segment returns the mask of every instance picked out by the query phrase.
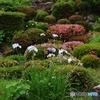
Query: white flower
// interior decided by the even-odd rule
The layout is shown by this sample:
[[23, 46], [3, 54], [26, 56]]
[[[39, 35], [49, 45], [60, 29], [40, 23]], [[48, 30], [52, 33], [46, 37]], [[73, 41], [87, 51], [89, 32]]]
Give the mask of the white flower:
[[45, 36], [45, 34], [43, 33], [41, 33], [40, 36]]
[[48, 51], [55, 53], [56, 51], [57, 50], [53, 47], [47, 49], [50, 50]]
[[52, 57], [56, 56], [54, 55], [56, 54], [49, 53], [47, 56], [47, 58]]
[[78, 65], [79, 66], [83, 66], [83, 63], [79, 62]]
[[21, 45], [17, 44], [19, 43], [16, 43], [12, 44], [13, 49], [17, 48], [21, 48]]
[[72, 57], [68, 58], [68, 63], [71, 63], [72, 61], [76, 61], [76, 59]]
[[63, 55], [64, 52], [69, 55], [71, 55], [69, 52], [63, 49], [59, 49], [58, 54], [59, 55]]
[[59, 36], [56, 34], [52, 34], [52, 35], [54, 38]]
[[38, 52], [38, 50], [35, 46], [31, 45], [32, 46], [28, 46], [27, 49], [29, 52], [33, 50], [36, 52]]

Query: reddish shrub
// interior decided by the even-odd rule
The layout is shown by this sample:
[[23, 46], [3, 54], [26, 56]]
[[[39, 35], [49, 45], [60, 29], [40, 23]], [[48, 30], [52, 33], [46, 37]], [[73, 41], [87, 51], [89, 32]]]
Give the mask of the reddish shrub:
[[51, 35], [56, 34], [58, 35], [58, 39], [62, 40], [63, 41], [67, 41], [71, 38], [70, 37], [76, 36], [80, 36], [86, 33], [84, 32], [86, 31], [83, 26], [76, 24], [55, 24], [57, 25], [50, 26], [47, 31], [46, 33], [47, 37], [52, 38], [54, 37]]

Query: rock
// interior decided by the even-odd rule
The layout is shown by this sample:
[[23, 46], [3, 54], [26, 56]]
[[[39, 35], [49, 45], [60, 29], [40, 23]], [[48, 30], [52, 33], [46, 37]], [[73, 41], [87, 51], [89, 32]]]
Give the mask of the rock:
[[93, 92], [98, 92], [99, 95], [97, 96], [93, 96], [93, 100], [100, 100], [100, 84], [96, 86], [95, 86], [92, 88]]

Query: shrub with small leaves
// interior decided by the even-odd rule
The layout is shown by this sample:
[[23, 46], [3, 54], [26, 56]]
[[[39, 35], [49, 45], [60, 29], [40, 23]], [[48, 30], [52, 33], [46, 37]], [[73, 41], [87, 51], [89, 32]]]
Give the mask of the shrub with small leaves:
[[96, 68], [100, 67], [100, 60], [96, 55], [90, 54], [88, 55], [84, 55], [81, 60], [81, 62], [82, 62], [84, 67], [89, 68], [87, 67]]
[[57, 24], [69, 24], [69, 20], [67, 19], [59, 19], [57, 22]]
[[37, 21], [44, 21], [44, 18], [48, 15], [50, 15], [45, 11], [41, 11], [37, 13], [36, 18]]

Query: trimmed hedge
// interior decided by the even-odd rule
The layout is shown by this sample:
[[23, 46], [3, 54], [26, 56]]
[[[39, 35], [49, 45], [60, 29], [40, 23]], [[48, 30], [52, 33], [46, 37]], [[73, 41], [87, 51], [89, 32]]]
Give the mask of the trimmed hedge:
[[25, 14], [18, 12], [0, 12], [0, 29], [3, 30], [8, 31], [17, 30], [24, 29], [24, 22]]
[[81, 57], [87, 54], [93, 54], [97, 56], [98, 57], [100, 57], [100, 45], [99, 47], [100, 43], [95, 43], [93, 44], [86, 44], [78, 45], [78, 46], [74, 48], [73, 52], [74, 56], [80, 59], [83, 58]]

